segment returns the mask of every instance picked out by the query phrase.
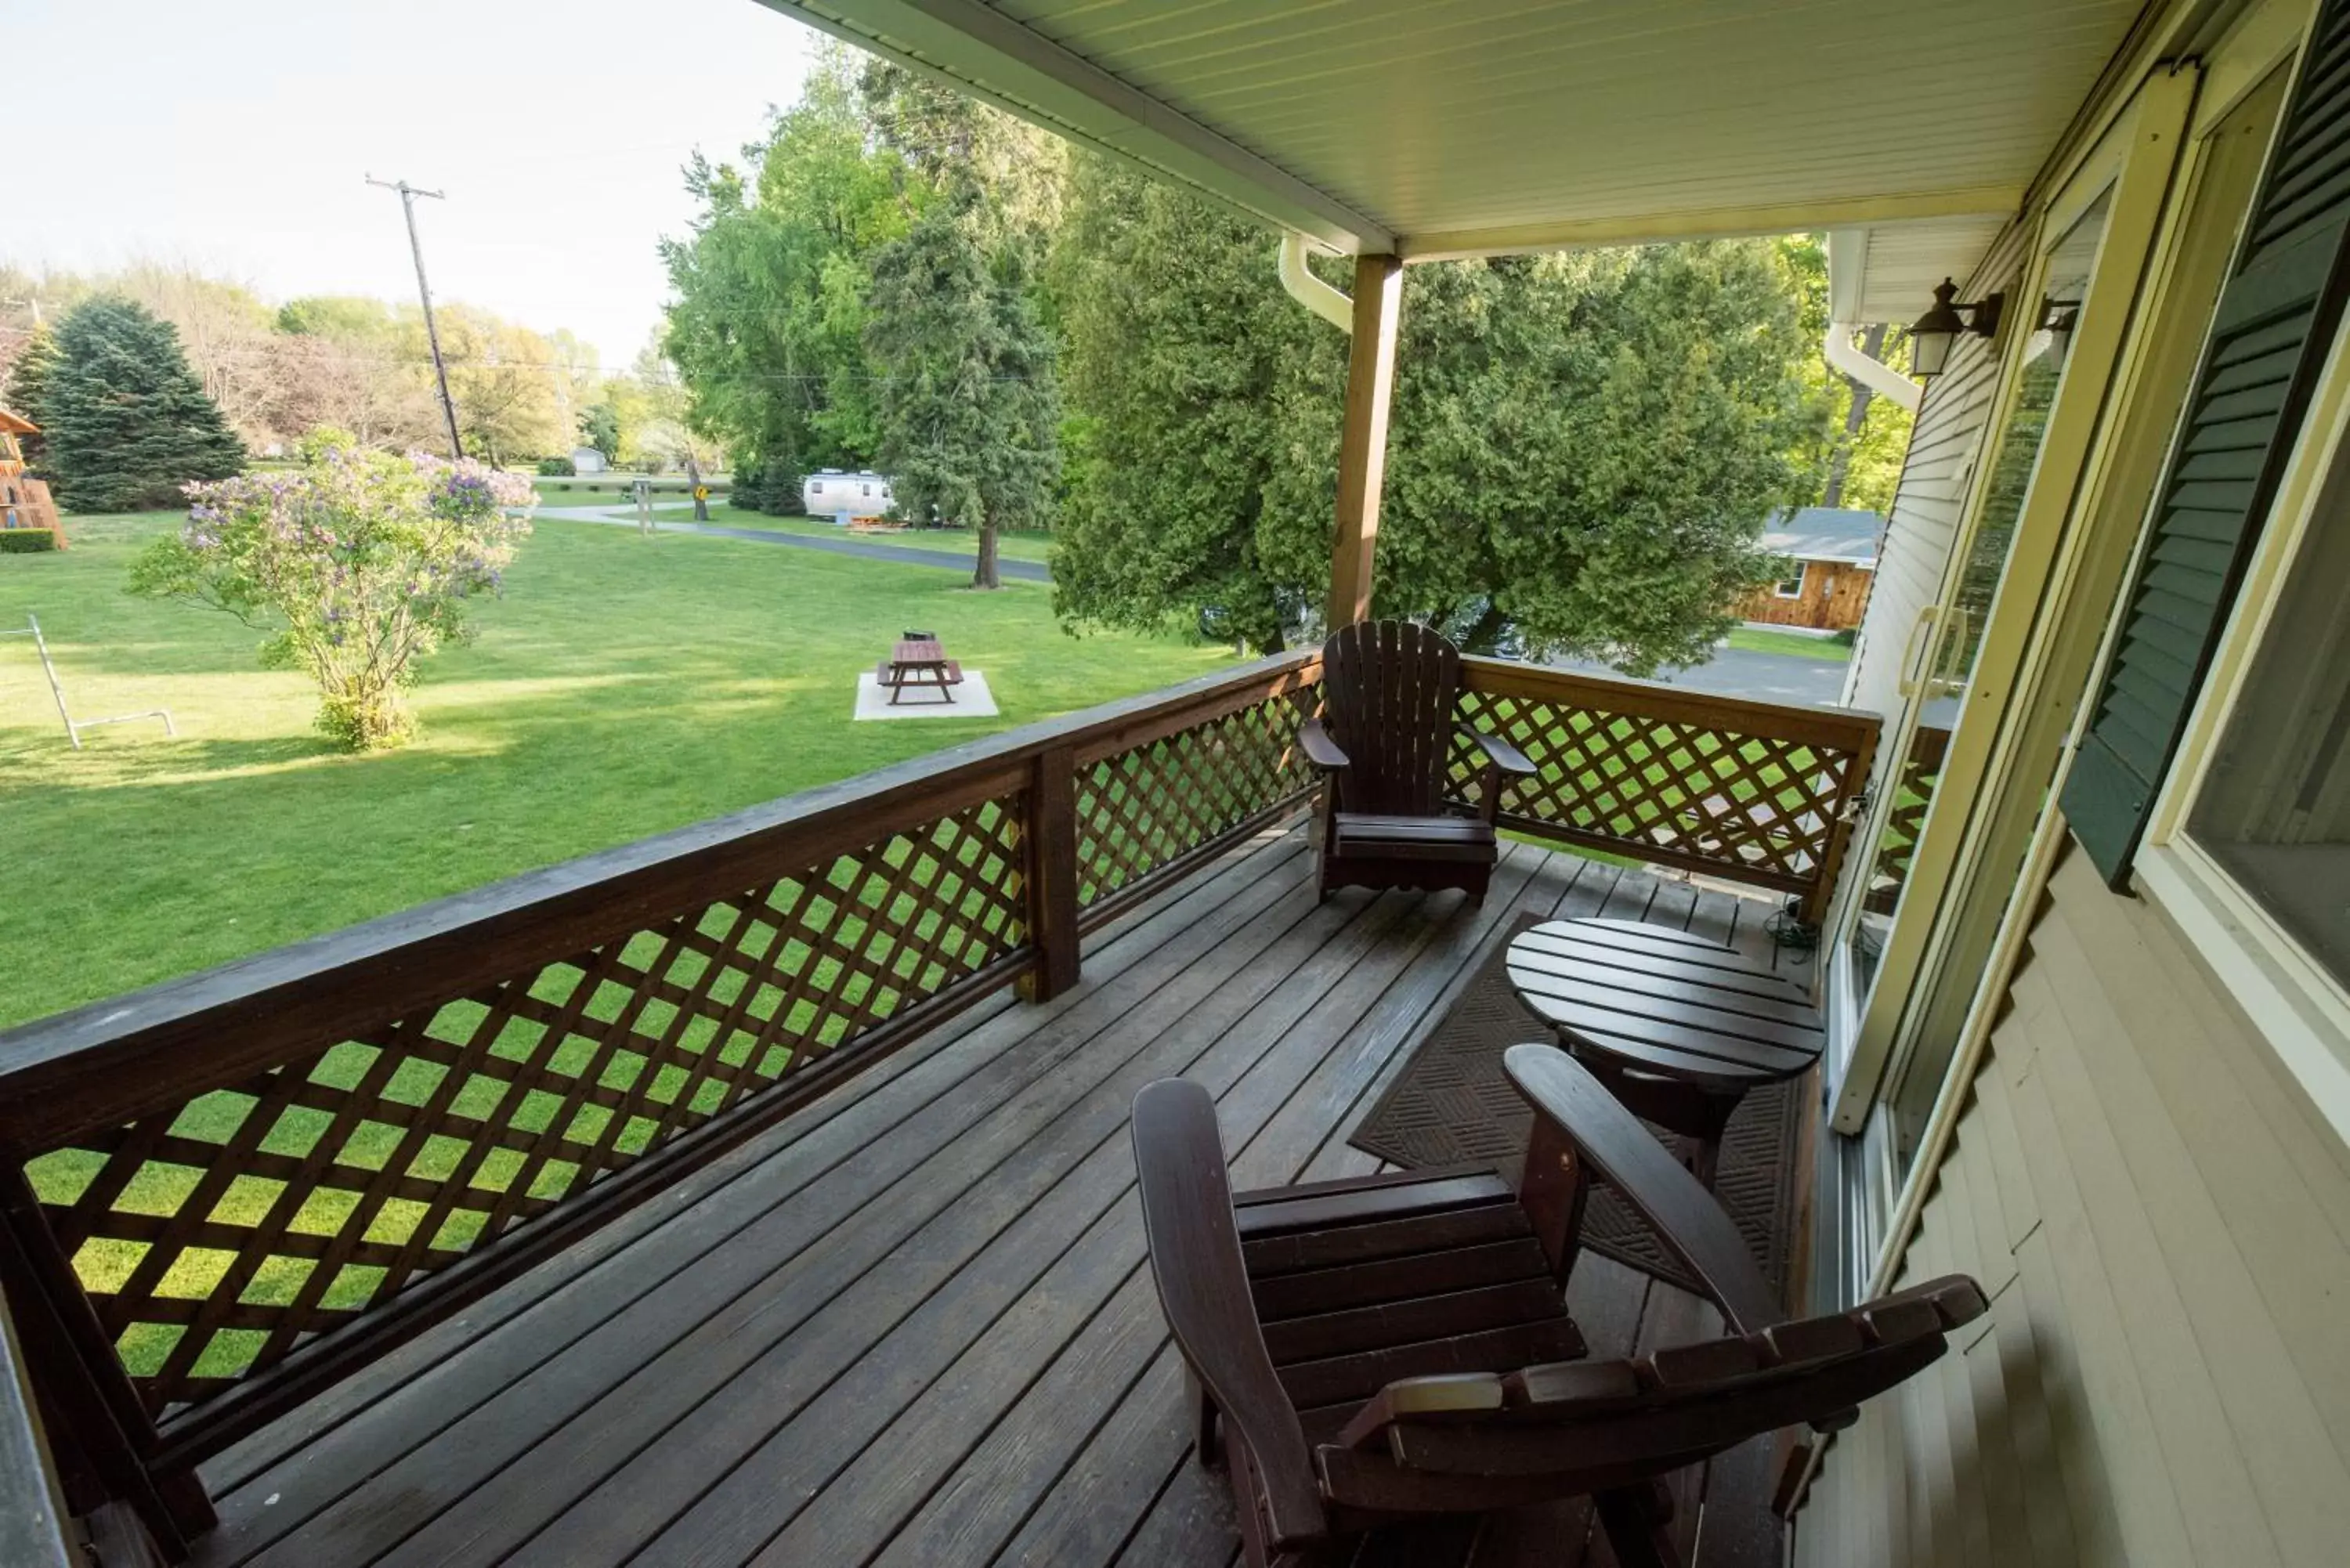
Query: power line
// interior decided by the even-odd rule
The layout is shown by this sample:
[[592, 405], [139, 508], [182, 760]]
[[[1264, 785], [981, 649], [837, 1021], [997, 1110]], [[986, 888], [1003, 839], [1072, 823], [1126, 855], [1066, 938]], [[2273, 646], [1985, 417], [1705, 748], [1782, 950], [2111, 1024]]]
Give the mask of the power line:
[[416, 272], [429, 344], [453, 459], [463, 458], [456, 415], [442, 360], [412, 203], [419, 194], [432, 199], [445, 199], [442, 192], [417, 190], [403, 180], [392, 182], [380, 182], [368, 175], [368, 184], [398, 192], [400, 196]]

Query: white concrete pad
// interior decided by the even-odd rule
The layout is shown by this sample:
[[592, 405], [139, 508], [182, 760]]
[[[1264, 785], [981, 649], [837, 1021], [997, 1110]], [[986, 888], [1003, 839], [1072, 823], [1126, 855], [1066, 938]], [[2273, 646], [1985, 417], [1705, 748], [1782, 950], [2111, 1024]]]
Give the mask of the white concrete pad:
[[960, 683], [949, 689], [954, 697], [951, 704], [942, 700], [938, 687], [909, 685], [897, 705], [890, 704], [890, 691], [880, 684], [878, 675], [870, 670], [859, 673], [854, 716], [855, 721], [931, 718], [964, 718], [995, 716], [1000, 712], [983, 673], [966, 667]]

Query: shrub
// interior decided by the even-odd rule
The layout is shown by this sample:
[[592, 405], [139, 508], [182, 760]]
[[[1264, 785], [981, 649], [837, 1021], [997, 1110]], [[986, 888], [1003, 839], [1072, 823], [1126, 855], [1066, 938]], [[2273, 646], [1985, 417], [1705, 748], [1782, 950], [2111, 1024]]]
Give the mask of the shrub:
[[726, 498], [734, 508], [775, 515], [794, 516], [805, 512], [799, 472], [781, 463], [747, 461], [739, 466]]
[[538, 475], [555, 477], [569, 477], [577, 475], [577, 468], [574, 461], [567, 457], [546, 457], [539, 460], [536, 467]]
[[470, 460], [453, 463], [419, 452], [401, 457], [364, 449], [345, 431], [319, 431], [304, 442], [300, 469], [291, 473], [252, 475], [189, 487], [190, 519], [178, 534], [157, 541], [132, 564], [131, 592], [218, 608], [255, 628], [275, 630], [261, 650], [264, 665], [302, 669], [322, 693], [318, 727], [353, 751], [397, 743], [414, 729], [401, 692], [419, 679], [419, 661], [442, 643], [468, 635], [464, 600], [495, 590], [528, 520], [515, 514], [536, 500], [528, 481]]
[[55, 551], [57, 547], [55, 531], [46, 528], [0, 528], [0, 554], [30, 554]]

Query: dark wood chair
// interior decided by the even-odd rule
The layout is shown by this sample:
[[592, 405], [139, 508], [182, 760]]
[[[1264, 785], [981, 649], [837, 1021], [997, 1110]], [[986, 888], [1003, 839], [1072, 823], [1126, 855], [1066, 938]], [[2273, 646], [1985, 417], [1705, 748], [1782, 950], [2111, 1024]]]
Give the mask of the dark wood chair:
[[[1831, 1315], [1789, 1322], [1718, 1202], [1579, 1064], [1547, 1044], [1511, 1049], [1506, 1070], [1535, 1111], [1523, 1181], [1514, 1190], [1490, 1168], [1428, 1170], [1232, 1194], [1210, 1096], [1197, 1085], [1170, 1079], [1146, 1086], [1134, 1104], [1133, 1131], [1148, 1246], [1166, 1317], [1193, 1380], [1201, 1462], [1228, 1459], [1248, 1562], [1262, 1567], [1342, 1562], [1368, 1531], [1589, 1495], [1621, 1568], [1673, 1562], [1665, 1477], [1756, 1436], [1800, 1424], [1831, 1431], [1856, 1418], [1859, 1402], [1904, 1380], [1944, 1354], [1946, 1333], [1987, 1310], [1974, 1281], [1950, 1276]], [[1701, 1282], [1725, 1318], [1727, 1335], [1627, 1360], [1590, 1361], [1564, 1303], [1588, 1179], [1611, 1181]]]
[[[1503, 775], [1529, 776], [1535, 769], [1516, 748], [1457, 722], [1456, 704], [1461, 684], [1461, 655], [1442, 635], [1413, 622], [1361, 622], [1340, 628], [1323, 647], [1323, 716], [1304, 725], [1299, 739], [1307, 760], [1325, 774], [1319, 887], [1324, 895], [1336, 887], [1462, 888], [1482, 901], [1498, 853], [1495, 829]], [[1478, 817], [1448, 812], [1444, 795], [1455, 733], [1463, 735], [1483, 753]]]

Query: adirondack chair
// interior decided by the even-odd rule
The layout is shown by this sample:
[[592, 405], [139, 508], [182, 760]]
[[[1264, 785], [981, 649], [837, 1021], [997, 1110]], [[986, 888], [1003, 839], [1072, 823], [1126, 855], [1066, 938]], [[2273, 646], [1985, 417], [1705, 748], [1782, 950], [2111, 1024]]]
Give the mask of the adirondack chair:
[[[1724, 1211], [1664, 1147], [1574, 1059], [1548, 1044], [1519, 1044], [1504, 1058], [1510, 1078], [1536, 1112], [1523, 1179], [1515, 1191], [1490, 1167], [1419, 1171], [1232, 1194], [1209, 1095], [1194, 1083], [1165, 1079], [1140, 1091], [1131, 1124], [1149, 1251], [1166, 1317], [1191, 1376], [1201, 1460], [1228, 1459], [1248, 1562], [1259, 1568], [1344, 1562], [1366, 1532], [1589, 1495], [1621, 1568], [1673, 1562], [1666, 1476], [1753, 1437], [1800, 1424], [1830, 1431], [1856, 1419], [1858, 1403], [1899, 1383], [1943, 1355], [1947, 1332], [1988, 1310], [1973, 1280], [1951, 1275], [1830, 1315], [1788, 1322]], [[1727, 1335], [1627, 1360], [1592, 1361], [1564, 1303], [1587, 1182], [1595, 1174], [1612, 1182], [1701, 1282], [1725, 1318]]]
[[[1461, 681], [1460, 654], [1442, 635], [1413, 622], [1358, 622], [1337, 630], [1324, 646], [1324, 716], [1303, 726], [1299, 741], [1308, 762], [1325, 774], [1319, 888], [1324, 897], [1335, 887], [1461, 888], [1482, 902], [1498, 852], [1495, 830], [1503, 775], [1530, 776], [1534, 764], [1509, 743], [1459, 724], [1454, 715]], [[1446, 811], [1444, 791], [1456, 732], [1483, 753], [1478, 817], [1468, 818]]]

